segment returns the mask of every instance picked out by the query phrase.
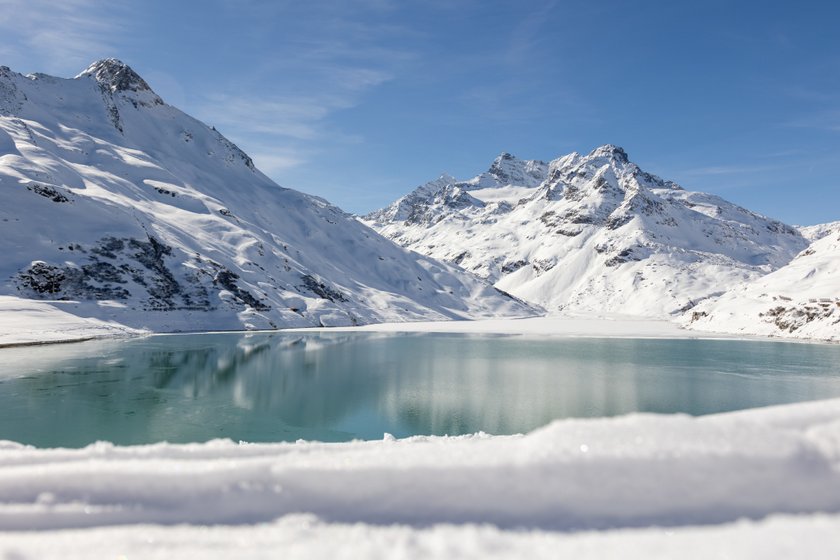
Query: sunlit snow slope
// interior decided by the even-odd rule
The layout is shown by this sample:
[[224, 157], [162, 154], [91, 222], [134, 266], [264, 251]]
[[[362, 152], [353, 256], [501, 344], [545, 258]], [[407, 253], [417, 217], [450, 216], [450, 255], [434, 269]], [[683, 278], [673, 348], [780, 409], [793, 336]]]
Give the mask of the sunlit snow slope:
[[384, 235], [413, 250], [460, 265], [493, 282], [500, 289], [545, 307], [549, 312], [620, 313], [656, 317], [674, 315], [692, 308], [700, 301], [781, 267], [807, 246], [807, 241], [795, 228], [754, 213], [712, 195], [684, 190], [680, 186], [640, 170], [620, 147], [605, 145], [586, 155], [572, 153], [548, 163], [521, 160], [507, 153], [498, 156], [488, 171], [464, 182], [446, 175], [413, 191], [388, 207], [365, 216], [364, 220]]
[[98, 61], [72, 80], [38, 74], [25, 76], [0, 66], [0, 294], [39, 299], [81, 302], [63, 305], [62, 309], [158, 330], [258, 328], [528, 314], [531, 310], [471, 275], [396, 246], [324, 200], [280, 187], [256, 169], [250, 158], [218, 132], [162, 101], [132, 69], [115, 59]]
[[714, 301], [705, 302], [683, 317], [683, 323], [692, 328], [717, 332], [744, 333], [840, 341], [840, 221], [802, 229], [803, 233], [815, 241], [784, 267], [768, 275], [733, 289]]

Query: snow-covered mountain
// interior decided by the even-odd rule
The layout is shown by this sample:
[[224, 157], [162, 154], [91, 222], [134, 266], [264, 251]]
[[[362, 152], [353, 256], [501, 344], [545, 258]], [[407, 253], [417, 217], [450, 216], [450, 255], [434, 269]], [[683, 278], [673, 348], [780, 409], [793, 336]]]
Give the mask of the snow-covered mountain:
[[802, 228], [807, 235], [816, 239], [812, 244], [781, 269], [731, 290], [716, 300], [702, 303], [681, 319], [690, 328], [709, 331], [791, 337], [840, 341], [840, 222]]
[[704, 299], [780, 268], [809, 244], [795, 228], [757, 214], [709, 194], [687, 191], [675, 184], [645, 172], [629, 160], [623, 148], [605, 144], [585, 156], [574, 152], [549, 163], [522, 160], [503, 152], [486, 172], [463, 182], [444, 176], [413, 191], [388, 207], [365, 216], [363, 220], [384, 235], [409, 248], [438, 259], [447, 260], [494, 282], [498, 288], [555, 312], [616, 313], [661, 317], [682, 313]]
[[65, 310], [157, 330], [245, 328], [342, 324], [531, 313], [526, 306], [457, 268], [411, 252], [383, 238], [326, 201], [278, 186], [255, 168], [251, 159], [220, 133], [166, 103], [131, 68], [113, 58], [96, 62], [72, 80], [37, 74], [25, 76], [0, 66], [0, 287], [0, 294], [31, 298], [80, 302], [62, 304]]

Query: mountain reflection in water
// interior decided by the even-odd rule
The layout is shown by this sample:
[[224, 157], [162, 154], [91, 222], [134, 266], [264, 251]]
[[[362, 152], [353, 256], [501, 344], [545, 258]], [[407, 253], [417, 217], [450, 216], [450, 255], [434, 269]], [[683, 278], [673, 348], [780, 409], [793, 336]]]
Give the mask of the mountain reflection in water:
[[385, 431], [400, 436], [419, 434], [514, 433], [531, 430], [558, 418], [608, 416], [639, 411], [701, 414], [840, 395], [840, 346], [744, 341], [591, 339], [560, 339], [486, 335], [327, 333], [307, 334], [262, 333], [165, 336], [0, 351], [0, 438], [43, 446], [81, 446], [101, 439], [124, 444], [201, 441], [221, 437], [250, 441], [379, 439]]

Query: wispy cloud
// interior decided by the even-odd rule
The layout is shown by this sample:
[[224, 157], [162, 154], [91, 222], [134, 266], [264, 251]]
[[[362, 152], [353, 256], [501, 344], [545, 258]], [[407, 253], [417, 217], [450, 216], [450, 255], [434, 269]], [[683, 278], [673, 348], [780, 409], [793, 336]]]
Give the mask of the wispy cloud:
[[[205, 96], [194, 109], [201, 118], [218, 126], [252, 154], [258, 165], [263, 165], [268, 172], [304, 165], [327, 144], [361, 142], [360, 136], [345, 133], [334, 124], [333, 118], [337, 112], [357, 106], [369, 92], [392, 79], [402, 64], [415, 56], [403, 47], [394, 47], [410, 30], [390, 23], [390, 16], [398, 5], [389, 0], [349, 0], [340, 3], [258, 2], [238, 2], [230, 7], [239, 16], [258, 22], [273, 22], [267, 28], [257, 25], [253, 35], [256, 45], [269, 53], [251, 67], [238, 72], [225, 91]], [[288, 30], [278, 38], [275, 25], [283, 21]], [[265, 82], [273, 85], [268, 89], [264, 87]]]
[[[549, 55], [566, 38], [546, 31], [557, 25], [560, 3], [556, 0], [549, 0], [530, 4], [512, 15], [509, 27], [484, 44], [482, 49], [471, 49], [464, 53], [448, 53], [448, 68], [450, 76], [456, 76], [465, 86], [456, 96], [470, 119], [478, 118], [485, 122], [502, 125], [532, 121], [541, 121], [561, 115], [566, 119], [573, 118], [577, 121], [597, 121], [598, 117], [589, 101], [579, 94], [572, 80], [565, 83], [557, 83], [550, 77], [561, 72], [564, 61], [552, 60]], [[478, 17], [487, 7], [478, 3], [471, 12]], [[464, 72], [469, 72], [469, 81], [463, 79]]]
[[782, 124], [787, 127], [798, 128], [806, 128], [819, 130], [840, 132], [840, 109], [831, 109], [820, 111], [813, 114], [800, 117], [788, 121]]
[[[36, 70], [65, 75], [71, 75], [81, 70], [90, 62], [116, 50], [119, 38], [125, 31], [123, 22], [130, 8], [110, 2], [106, 3], [93, 0], [64, 0], [57, 2], [46, 0], [0, 0], [0, 33], [3, 37], [0, 54], [8, 65], [25, 71]], [[37, 62], [38, 68], [20, 68], [33, 62]]]
[[310, 154], [305, 151], [297, 151], [294, 149], [283, 149], [277, 148], [267, 152], [253, 152], [250, 154], [257, 167], [265, 173], [269, 175], [280, 173], [304, 164], [309, 159]]
[[690, 169], [682, 172], [683, 175], [690, 176], [721, 176], [760, 173], [783, 167], [780, 165], [720, 165], [718, 166], [712, 166]]

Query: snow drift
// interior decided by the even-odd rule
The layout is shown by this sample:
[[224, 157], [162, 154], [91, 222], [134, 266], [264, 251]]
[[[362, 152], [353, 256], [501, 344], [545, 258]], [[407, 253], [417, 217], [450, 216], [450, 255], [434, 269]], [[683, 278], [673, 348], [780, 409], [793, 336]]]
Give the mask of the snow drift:
[[[140, 549], [164, 553], [171, 546], [200, 550], [225, 537], [237, 536], [245, 550], [267, 545], [266, 531], [281, 541], [296, 534], [311, 554], [328, 535], [340, 535], [355, 526], [357, 537], [342, 550], [347, 557], [391, 541], [396, 531], [422, 550], [439, 542], [458, 544], [457, 535], [512, 543], [521, 558], [578, 532], [599, 529], [584, 557], [604, 557], [602, 547], [627, 538], [629, 530], [655, 526], [667, 528], [645, 533], [667, 551], [672, 531], [703, 525], [704, 531], [752, 546], [808, 529], [813, 536], [836, 537], [836, 514], [840, 509], [840, 400], [831, 400], [703, 417], [638, 415], [607, 419], [559, 421], [524, 436], [413, 437], [408, 439], [328, 444], [308, 442], [250, 445], [221, 440], [203, 444], [118, 447], [103, 442], [83, 449], [36, 449], [4, 441], [0, 447], [0, 551], [29, 550], [58, 555], [79, 552], [104, 539], [120, 546], [140, 540]], [[825, 551], [826, 540], [817, 540], [813, 552]], [[36, 530], [31, 536], [11, 531]], [[809, 544], [795, 541], [800, 552]], [[447, 557], [447, 547], [434, 556]]]

